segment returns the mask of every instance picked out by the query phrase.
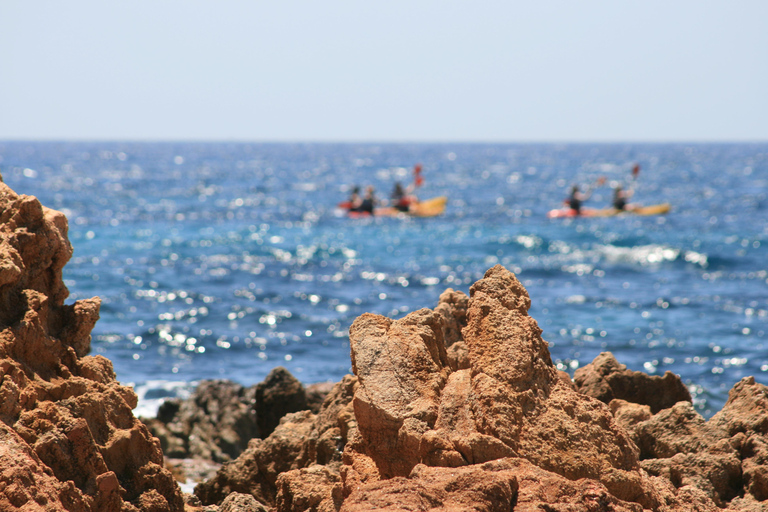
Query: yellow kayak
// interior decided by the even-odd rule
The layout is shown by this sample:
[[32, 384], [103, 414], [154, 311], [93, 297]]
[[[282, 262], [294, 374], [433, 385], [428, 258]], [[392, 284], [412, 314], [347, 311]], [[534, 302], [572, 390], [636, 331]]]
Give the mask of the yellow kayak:
[[408, 214], [412, 216], [423, 217], [429, 217], [438, 216], [444, 213], [447, 203], [447, 196], [439, 196], [411, 205]]
[[[431, 217], [439, 216], [443, 214], [446, 208], [448, 198], [445, 196], [439, 196], [437, 197], [428, 199], [411, 204], [409, 210], [405, 212], [392, 207], [387, 207], [375, 208], [374, 216], [394, 216]], [[353, 217], [363, 216], [369, 214], [360, 214], [357, 212], [350, 212], [349, 215]]]
[[548, 213], [548, 217], [552, 218], [573, 217], [607, 217], [623, 215], [637, 215], [641, 216], [662, 215], [668, 213], [671, 209], [671, 205], [667, 203], [645, 206], [640, 206], [627, 210], [620, 210], [613, 208], [598, 209], [582, 208], [581, 213], [577, 215], [574, 210], [567, 208], [552, 210]]

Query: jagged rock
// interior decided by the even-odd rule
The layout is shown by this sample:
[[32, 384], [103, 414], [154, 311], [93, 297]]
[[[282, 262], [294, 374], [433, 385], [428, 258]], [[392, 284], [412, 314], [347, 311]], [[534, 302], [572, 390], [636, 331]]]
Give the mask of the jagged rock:
[[308, 384], [305, 388], [307, 399], [307, 406], [313, 413], [317, 414], [320, 410], [325, 399], [335, 386], [335, 382], [319, 382], [321, 383]]
[[341, 462], [343, 450], [350, 430], [356, 426], [352, 405], [352, 401], [357, 385], [357, 379], [353, 376], [347, 375], [328, 393], [317, 415], [305, 442], [301, 458], [309, 464], [336, 464]]
[[715, 414], [709, 421], [713, 428], [722, 428], [729, 434], [733, 436], [742, 433], [750, 435], [768, 435], [768, 387], [756, 382], [754, 377], [745, 377], [730, 390], [728, 399], [722, 410]]
[[579, 392], [598, 399], [607, 404], [614, 399], [620, 399], [630, 402], [650, 406], [652, 414], [670, 407], [681, 401], [691, 402], [691, 394], [678, 376], [668, 371], [662, 376], [650, 376], [641, 372], [628, 370], [625, 365], [618, 363], [612, 353], [604, 352], [599, 355], [589, 364], [576, 370], [574, 377], [576, 388]]
[[[608, 405], [617, 423], [629, 433], [633, 440], [637, 441], [636, 429], [637, 425], [651, 418], [652, 415], [650, 407], [646, 405], [637, 404], [618, 399], [612, 399]], [[641, 459], [643, 454], [641, 449]]]
[[447, 355], [451, 369], [455, 371], [471, 368], [470, 367], [469, 353], [466, 344], [462, 341], [457, 341], [450, 346], [447, 350]]
[[143, 420], [153, 434], [159, 439], [166, 457], [177, 459], [193, 458], [221, 463], [233, 460], [243, 452], [252, 438], [263, 437], [259, 427], [258, 410], [267, 418], [260, 422], [266, 429], [274, 430], [272, 423], [286, 414], [308, 409], [318, 412], [324, 399], [333, 388], [333, 384], [325, 383], [310, 385], [307, 389], [284, 368], [279, 367], [274, 369], [262, 383], [247, 388], [231, 381], [223, 380], [202, 381], [188, 400], [174, 399], [165, 401], [158, 410], [157, 417]]
[[343, 500], [341, 480], [338, 472], [335, 468], [323, 465], [314, 464], [308, 467], [282, 473], [277, 480], [276, 511], [281, 512], [301, 512], [305, 511], [320, 512], [337, 512]]
[[441, 314], [422, 309], [396, 321], [367, 313], [355, 320], [350, 330], [353, 369], [360, 382], [353, 401], [358, 430], [346, 446], [344, 475], [354, 486], [395, 477], [407, 477], [417, 464], [456, 467], [512, 456], [523, 457], [546, 470], [571, 478], [593, 478], [601, 481], [620, 498], [638, 499], [650, 506], [658, 502], [648, 484], [642, 481], [636, 447], [616, 423], [606, 405], [576, 392], [561, 382], [536, 322], [526, 314], [531, 299], [512, 273], [497, 265], [471, 287], [466, 324], [461, 334], [468, 348], [470, 369], [452, 371], [446, 355]]
[[189, 399], [185, 400], [174, 399], [165, 401], [158, 410], [157, 418], [144, 421], [155, 436], [159, 438], [165, 455], [174, 458], [200, 458], [221, 463], [234, 459], [246, 448], [251, 438], [260, 437], [256, 419], [255, 396], [255, 388], [246, 388], [234, 382], [223, 380], [201, 381]]
[[[675, 377], [652, 377], [627, 370], [606, 353], [576, 375], [575, 383], [554, 368], [537, 323], [527, 315], [531, 299], [514, 275], [497, 265], [470, 288], [470, 296], [448, 289], [434, 310], [421, 309], [397, 321], [366, 313], [349, 328], [353, 376], [347, 376], [330, 391], [319, 408], [279, 416], [317, 403], [285, 369], [277, 369], [254, 389], [257, 423], [266, 439], [252, 438], [245, 451], [194, 490], [203, 504], [187, 500], [189, 511], [275, 510], [279, 512], [443, 509], [448, 510], [670, 512], [763, 511], [768, 499], [768, 388], [747, 377], [733, 387], [724, 409], [707, 422], [696, 413]], [[60, 272], [71, 254], [64, 216], [0, 186], [0, 399], [0, 510], [41, 510], [79, 512], [180, 512], [185, 506], [179, 488], [164, 465], [159, 443], [132, 413], [137, 399], [132, 390], [117, 384], [110, 361], [88, 355], [91, 329], [98, 318], [98, 298], [64, 305], [67, 294]], [[251, 395], [227, 384], [214, 382], [201, 389], [194, 421], [217, 426], [226, 435], [212, 444], [223, 454], [245, 436], [238, 418], [253, 418]], [[167, 432], [193, 436], [202, 430], [169, 427], [185, 404], [168, 402], [159, 415]], [[208, 440], [199, 450], [216, 458]]]
[[703, 490], [718, 506], [736, 510], [748, 510], [753, 499], [758, 502], [768, 499], [767, 475], [768, 467], [768, 388], [747, 377], [735, 385], [729, 393], [729, 399], [721, 411], [706, 422], [688, 402], [681, 402], [635, 425], [634, 437], [644, 459], [642, 466], [648, 473], [666, 477], [677, 487], [691, 485]]
[[272, 370], [264, 380], [256, 386], [256, 413], [259, 430], [261, 437], [265, 438], [271, 434], [285, 414], [309, 409], [306, 392], [302, 384], [283, 367], [277, 367]]
[[[195, 493], [204, 504], [218, 504], [232, 491], [251, 494], [259, 501], [272, 506], [279, 492], [283, 493], [282, 504], [287, 507], [298, 502], [303, 503], [307, 496], [333, 495], [333, 487], [338, 480], [342, 453], [349, 432], [356, 427], [351, 404], [358, 379], [348, 375], [328, 393], [318, 414], [314, 415], [309, 410], [284, 416], [276, 430], [266, 439], [253, 439], [247, 449], [236, 460], [224, 465], [213, 478], [196, 486]], [[321, 480], [313, 479], [311, 492], [299, 489], [304, 484], [297, 482], [295, 475], [305, 474], [300, 472], [287, 476], [288, 480], [278, 483], [278, 477], [283, 473], [309, 467], [314, 464], [322, 464], [326, 473]], [[324, 481], [329, 488], [320, 491]], [[306, 474], [316, 476], [311, 472]]]
[[[259, 501], [271, 506], [275, 504], [278, 493], [282, 492], [280, 500], [283, 507], [295, 507], [302, 503], [314, 503], [318, 506], [327, 494], [333, 503], [339, 493], [332, 488], [339, 482], [339, 467], [348, 432], [354, 428], [355, 422], [351, 404], [357, 382], [355, 377], [348, 375], [328, 393], [318, 415], [306, 411], [285, 415], [269, 438], [252, 440], [245, 451], [234, 461], [224, 465], [212, 479], [197, 486], [194, 493], [206, 504], [217, 504], [232, 491], [252, 494]], [[322, 479], [313, 478], [319, 473], [303, 469], [314, 464], [322, 464]], [[303, 472], [292, 473], [278, 484], [278, 475], [299, 469]], [[302, 508], [289, 508], [286, 510], [306, 510]], [[297, 479], [296, 475], [309, 477]]]
[[[87, 500], [72, 482], [67, 482], [57, 479], [50, 468], [43, 464], [32, 448], [12, 429], [0, 421], [0, 510], [18, 510], [26, 507], [32, 510], [37, 507], [49, 506], [56, 510], [64, 510], [75, 512], [92, 510]], [[110, 493], [103, 502], [111, 501], [115, 498]]]
[[252, 439], [247, 448], [237, 459], [222, 466], [213, 479], [199, 484], [195, 488], [194, 492], [204, 504], [219, 504], [230, 492], [238, 492], [250, 494], [260, 502], [270, 504], [275, 502], [277, 476], [281, 473], [306, 466], [306, 462], [302, 457], [304, 440], [308, 437], [315, 418], [309, 410], [286, 415], [272, 434], [266, 439]]
[[710, 445], [714, 444], [718, 439], [722, 439], [725, 433], [723, 431], [712, 433], [706, 426], [706, 420], [696, 412], [691, 403], [685, 402], [680, 402], [674, 406], [664, 410], [636, 426], [634, 440], [639, 448], [641, 459], [670, 458], [679, 453], [692, 453], [704, 451]]
[[418, 465], [413, 470], [409, 478], [398, 477], [369, 483], [355, 490], [344, 502], [341, 508], [341, 512], [357, 512], [375, 510], [471, 510], [489, 512], [513, 511], [517, 498], [518, 484], [514, 475], [495, 473], [471, 466], [448, 471], [444, 468], [434, 468]]
[[369, 483], [357, 489], [344, 501], [341, 512], [381, 510], [469, 510], [490, 512], [584, 511], [642, 512], [640, 504], [621, 501], [614, 496], [601, 484], [593, 480], [583, 479], [572, 481], [554, 473], [548, 472], [523, 459], [515, 458], [506, 458], [478, 465], [473, 465], [457, 468], [431, 467], [421, 464], [415, 466], [408, 478], [400, 477]]
[[73, 253], [67, 237], [67, 221], [63, 214], [44, 207], [33, 197], [16, 195], [6, 184], [0, 183], [0, 368], [0, 435], [3, 439], [0, 455], [0, 504], [2, 509], [89, 511], [181, 511], [184, 507], [180, 491], [170, 472], [164, 469], [161, 449], [143, 424], [132, 415], [138, 399], [133, 390], [117, 383], [110, 361], [100, 356], [90, 356], [90, 333], [99, 316], [99, 298], [93, 298], [65, 305], [68, 291], [62, 280], [62, 269]]
[[442, 317], [441, 327], [442, 335], [446, 348], [450, 348], [455, 343], [463, 340], [462, 333], [462, 329], [466, 326], [467, 320], [467, 312], [469, 301], [469, 297], [462, 292], [448, 288], [440, 295], [438, 304], [434, 311]]
[[259, 502], [252, 496], [248, 494], [233, 492], [225, 498], [219, 507], [218, 512], [268, 512], [269, 509], [263, 504]]

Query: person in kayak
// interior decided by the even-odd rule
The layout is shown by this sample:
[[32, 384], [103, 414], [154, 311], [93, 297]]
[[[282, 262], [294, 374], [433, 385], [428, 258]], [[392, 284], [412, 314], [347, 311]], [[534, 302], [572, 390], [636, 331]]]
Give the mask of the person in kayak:
[[583, 193], [580, 190], [578, 185], [573, 184], [571, 190], [569, 197], [566, 201], [566, 203], [578, 216], [581, 212], [582, 204], [590, 198], [591, 194], [591, 187], [587, 189], [587, 191]]
[[363, 213], [373, 214], [376, 204], [375, 191], [374, 187], [369, 185], [366, 189], [366, 191], [361, 203], [358, 209], [354, 210], [355, 211]]
[[356, 184], [352, 189], [349, 198], [348, 203], [348, 207], [349, 211], [359, 211], [359, 209], [362, 204], [362, 199], [360, 196], [360, 187]]
[[568, 198], [565, 202], [568, 207], [577, 215], [581, 215], [581, 209], [584, 202], [588, 200], [591, 196], [594, 186], [600, 186], [605, 182], [605, 178], [601, 177], [597, 181], [596, 183], [587, 187], [586, 191], [582, 193], [576, 183], [572, 185], [570, 194]]
[[412, 192], [414, 187], [410, 186], [404, 189], [400, 182], [396, 182], [393, 191], [391, 195], [392, 205], [396, 210], [403, 212], [409, 212], [411, 205], [416, 203], [419, 201]]
[[624, 189], [621, 184], [617, 184], [614, 188], [613, 193], [612, 207], [616, 209], [622, 211], [631, 211], [635, 206], [628, 203], [628, 199], [632, 196], [634, 192], [631, 188], [629, 189]]

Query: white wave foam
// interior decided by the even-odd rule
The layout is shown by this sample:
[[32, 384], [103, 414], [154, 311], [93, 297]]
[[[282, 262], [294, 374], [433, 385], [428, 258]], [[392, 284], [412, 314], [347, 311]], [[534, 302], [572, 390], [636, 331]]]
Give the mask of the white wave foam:
[[691, 263], [698, 265], [703, 268], [706, 268], [708, 265], [708, 260], [707, 255], [695, 252], [696, 251], [687, 251], [684, 256], [685, 261]]
[[134, 412], [135, 417], [153, 418], [156, 417], [158, 409], [163, 402], [170, 398], [179, 398], [184, 399], [189, 398], [197, 385], [197, 382], [168, 381], [162, 380], [155, 380], [132, 386], [138, 397], [138, 404]]
[[543, 242], [542, 239], [534, 235], [519, 235], [514, 239], [517, 243], [523, 246], [527, 249], [531, 249], [536, 248], [541, 246]]
[[680, 256], [680, 250], [666, 245], [650, 244], [650, 245], [630, 247], [621, 247], [610, 245], [605, 245], [597, 246], [597, 251], [608, 261], [612, 263], [628, 263], [637, 264], [645, 266], [674, 261]]

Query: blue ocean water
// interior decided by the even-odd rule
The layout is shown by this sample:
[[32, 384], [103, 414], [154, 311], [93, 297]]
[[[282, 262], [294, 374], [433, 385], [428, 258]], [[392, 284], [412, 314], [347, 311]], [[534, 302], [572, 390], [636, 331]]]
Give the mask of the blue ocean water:
[[[348, 328], [357, 315], [369, 311], [397, 318], [422, 307], [434, 307], [441, 292], [448, 287], [464, 291], [497, 262], [514, 271], [532, 296], [531, 314], [539, 323], [557, 366], [571, 373], [607, 349], [631, 369], [659, 375], [668, 370], [680, 375], [693, 392], [698, 410], [707, 417], [722, 406], [732, 385], [747, 374], [768, 385], [768, 144], [317, 144], [70, 142], [0, 142], [0, 172], [15, 192], [37, 196], [43, 204], [67, 214], [74, 256], [64, 270], [71, 301], [97, 295], [102, 298], [101, 318], [93, 331], [92, 352], [112, 359], [119, 381], [135, 385], [144, 411], [164, 397], [185, 392], [199, 379], [228, 378], [248, 386], [261, 381], [274, 366], [283, 365], [305, 383], [337, 380], [350, 371]], [[631, 182], [632, 164], [640, 163], [633, 201], [646, 204], [670, 202], [673, 210], [666, 216], [562, 219], [547, 219], [546, 211], [560, 206], [570, 183]], [[418, 191], [420, 197], [449, 196], [445, 215], [434, 218], [347, 218], [335, 205], [346, 198], [351, 185], [374, 185], [380, 197], [387, 197], [395, 181], [409, 182], [415, 162], [423, 164], [425, 182]], [[587, 206], [604, 207], [611, 201], [609, 185], [596, 189]]]

